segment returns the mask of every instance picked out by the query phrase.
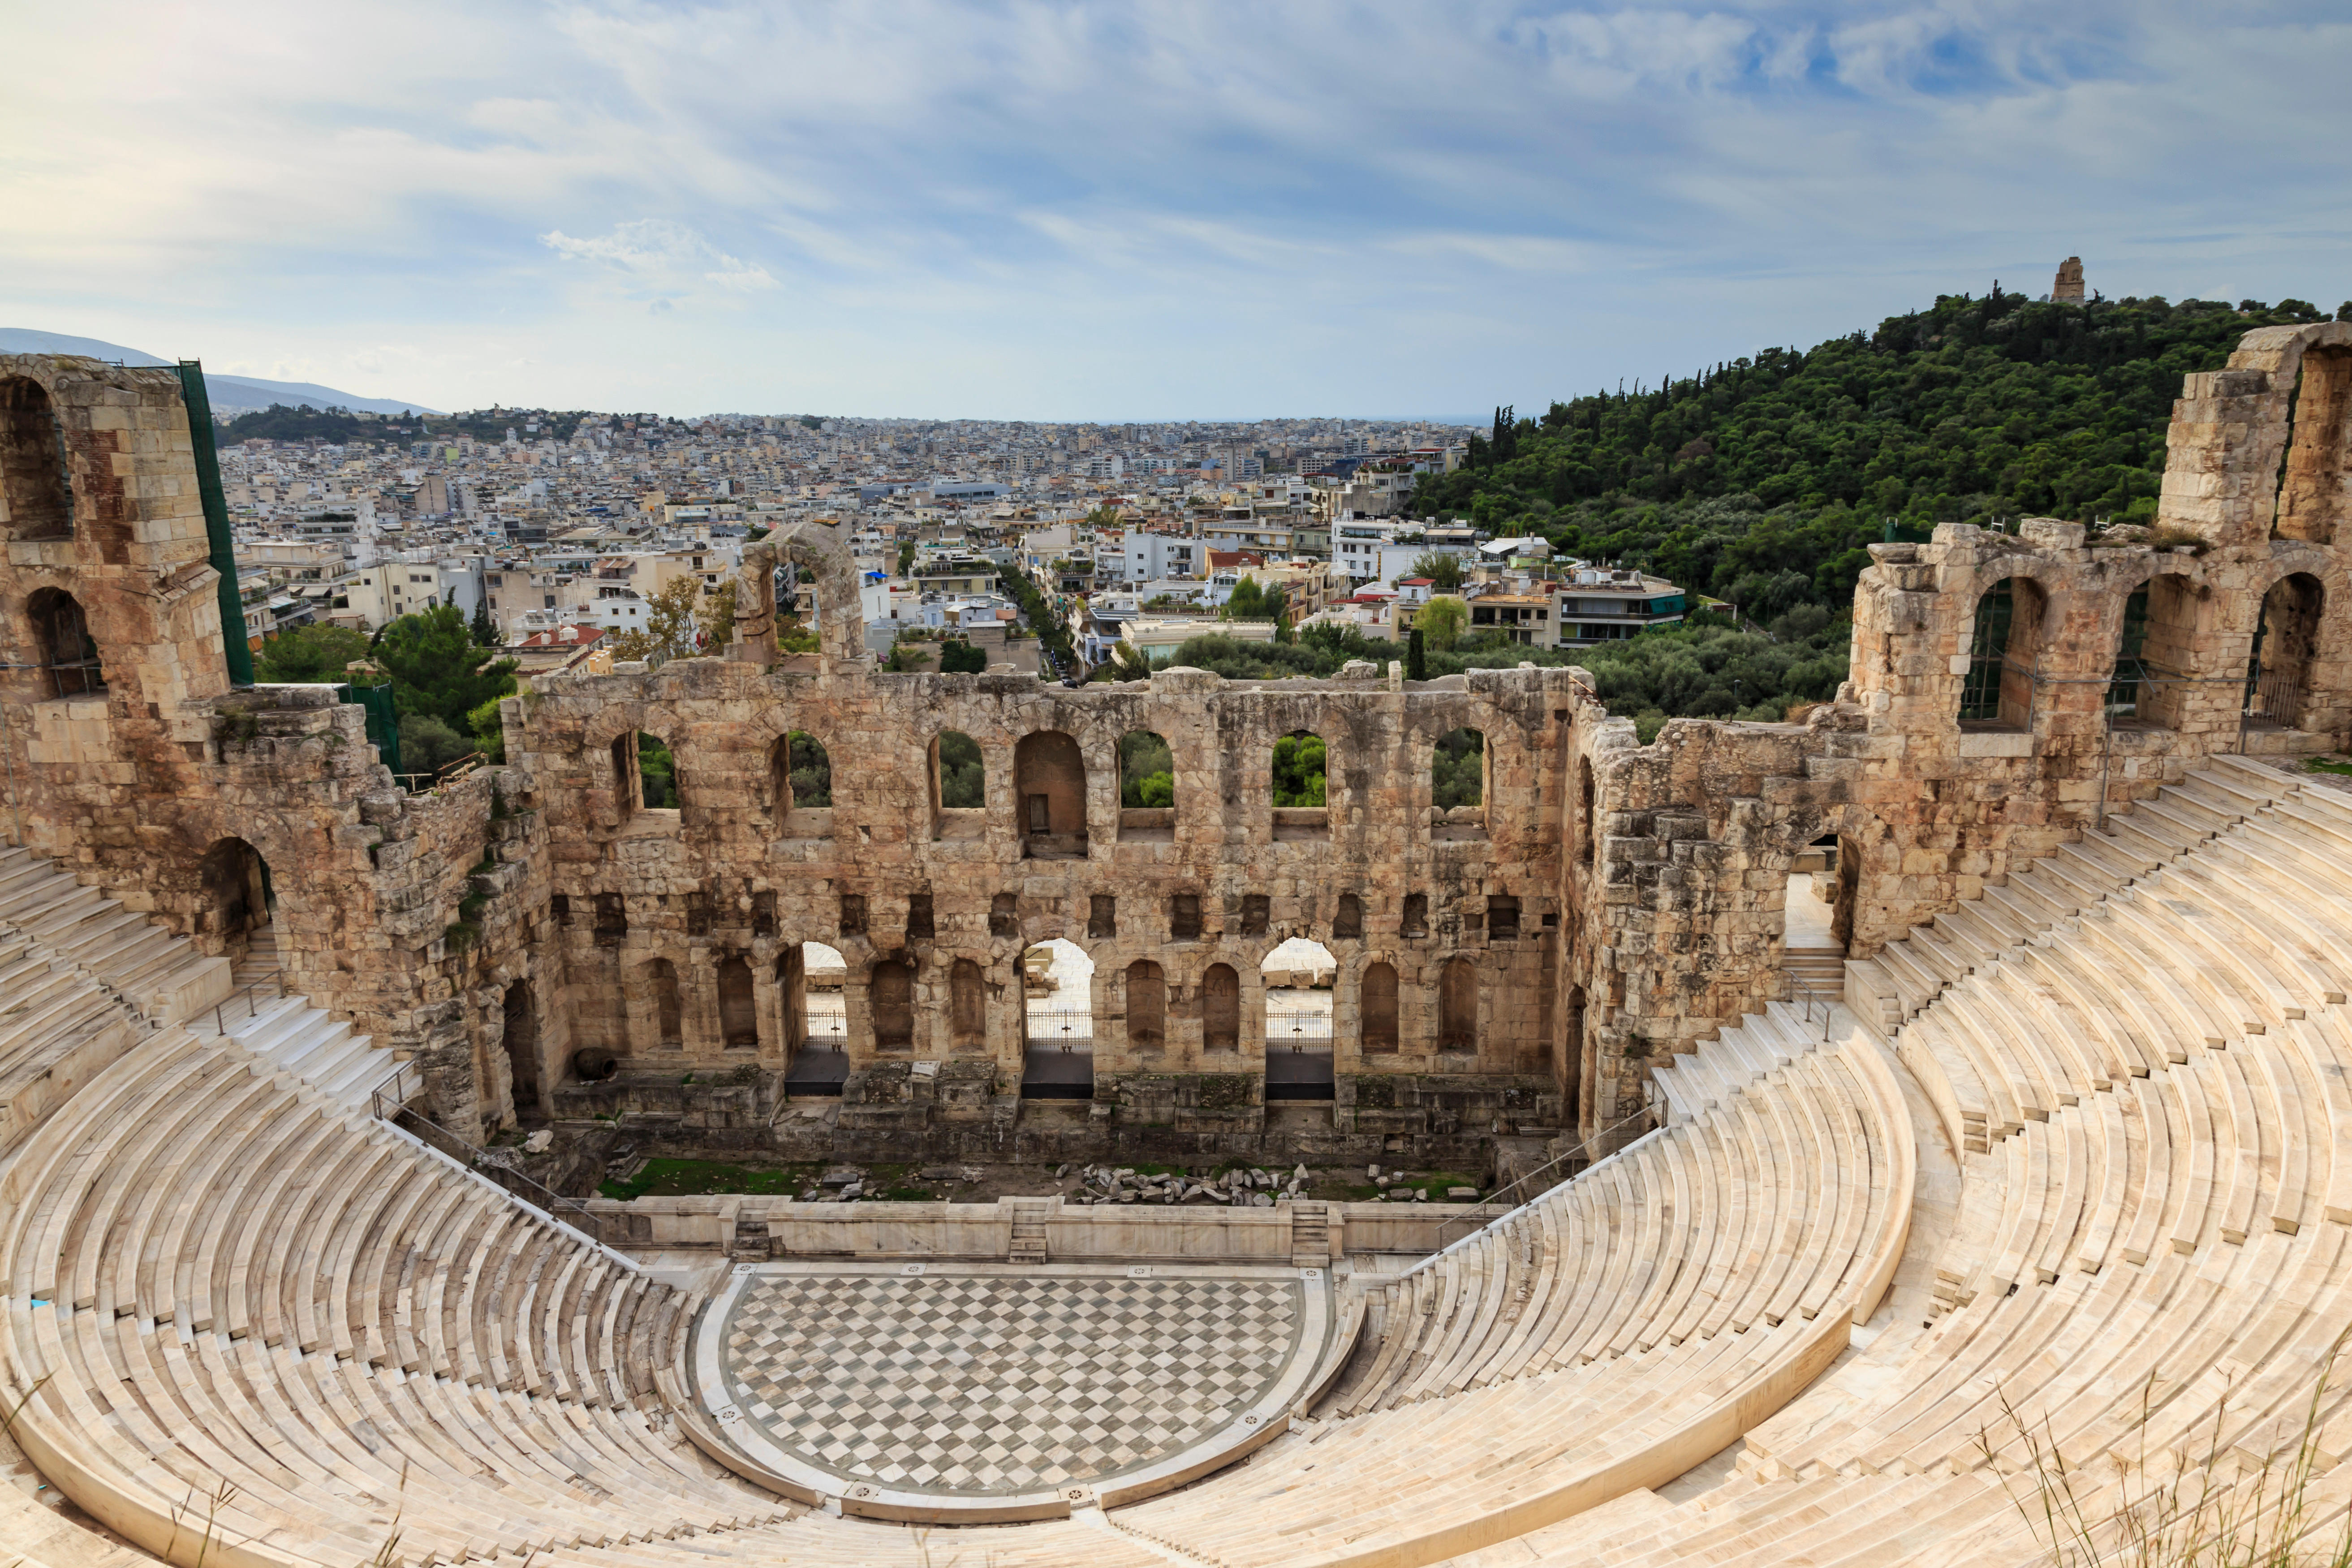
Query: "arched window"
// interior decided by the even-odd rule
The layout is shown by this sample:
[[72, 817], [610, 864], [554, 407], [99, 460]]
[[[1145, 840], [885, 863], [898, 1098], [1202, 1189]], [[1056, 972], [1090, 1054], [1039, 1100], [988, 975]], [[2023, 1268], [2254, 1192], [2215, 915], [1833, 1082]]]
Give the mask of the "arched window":
[[1441, 737], [1433, 747], [1432, 767], [1432, 806], [1439, 814], [1436, 824], [1440, 838], [1447, 836], [1446, 829], [1460, 831], [1484, 826], [1486, 748], [1482, 731], [1464, 726]]
[[869, 1006], [877, 1050], [905, 1051], [912, 1049], [914, 1034], [913, 969], [908, 963], [886, 959], [874, 964], [869, 982]]
[[778, 821], [787, 820], [792, 812], [831, 807], [833, 804], [829, 756], [822, 743], [807, 731], [795, 730], [778, 737], [770, 749], [769, 789], [772, 813]]
[[635, 754], [638, 790], [637, 799], [639, 809], [649, 811], [676, 811], [682, 805], [682, 793], [674, 757], [667, 742], [656, 735], [641, 731], [635, 736]]
[[677, 976], [674, 964], [668, 959], [657, 958], [649, 961], [643, 970], [645, 998], [661, 1050], [683, 1050], [682, 1005]]
[[1172, 751], [1163, 738], [1150, 731], [1131, 731], [1118, 742], [1121, 816], [1119, 838], [1124, 842], [1173, 842], [1175, 821]]
[[517, 1118], [542, 1116], [536, 1014], [528, 981], [517, 980], [506, 986], [502, 1009], [502, 1044], [509, 1064], [513, 1110]]
[[[2182, 724], [2189, 700], [2201, 690], [2210, 694], [2214, 689], [2197, 687], [2181, 679], [2196, 670], [2200, 663], [2198, 651], [2205, 637], [2200, 626], [2209, 593], [2192, 579], [2183, 574], [2159, 574], [2134, 595], [2140, 603], [2139, 625], [2136, 627], [2127, 604], [2123, 637], [2118, 660], [2115, 693], [2123, 694], [2129, 679], [2129, 714], [2117, 713], [2117, 720], [2142, 727], [2177, 729]], [[2139, 638], [2136, 647], [2129, 641], [2136, 629]]]
[[1965, 726], [1979, 730], [2023, 730], [2030, 727], [2035, 705], [2040, 633], [2047, 599], [2037, 584], [2028, 577], [2012, 576], [1988, 587], [1978, 602], [1970, 637], [1967, 672], [1962, 679], [1958, 718]]
[[1328, 838], [1327, 773], [1327, 749], [1321, 737], [1301, 730], [1276, 741], [1270, 758], [1271, 803], [1273, 809], [1273, 837], [1278, 841], [1316, 841]]
[[979, 744], [961, 731], [942, 731], [930, 747], [929, 766], [932, 802], [935, 813], [934, 837], [979, 837], [983, 830], [982, 812], [986, 801], [984, 768]]
[[719, 963], [717, 975], [722, 1039], [726, 1048], [754, 1049], [760, 1044], [754, 982], [749, 960], [740, 954], [730, 954]]
[[1385, 962], [1376, 962], [1364, 968], [1360, 989], [1360, 1048], [1367, 1053], [1395, 1052], [1399, 1047], [1399, 987], [1396, 968]]
[[1203, 976], [1202, 990], [1204, 1051], [1238, 1051], [1240, 1044], [1240, 987], [1237, 971], [1225, 963], [1212, 964]]
[[2145, 674], [2144, 651], [2147, 637], [2151, 584], [2143, 584], [2126, 597], [2106, 692], [2106, 711], [2110, 723], [2137, 723], [2140, 691]]
[[106, 684], [97, 645], [89, 633], [84, 610], [72, 596], [56, 588], [44, 588], [28, 596], [26, 608], [35, 637], [37, 659], [43, 668], [47, 697], [62, 698], [105, 691]]
[[1363, 911], [1361, 899], [1353, 892], [1343, 892], [1338, 897], [1332, 928], [1333, 940], [1353, 940], [1361, 938]]
[[2311, 671], [2324, 610], [2325, 588], [2316, 577], [2296, 572], [2274, 583], [2263, 599], [2248, 672], [2247, 722], [2252, 728], [2289, 729], [2297, 727], [2309, 694]]
[[1465, 956], [1451, 959], [1441, 972], [1439, 1007], [1439, 1050], [1452, 1052], [1475, 1052], [1477, 1048], [1478, 987], [1475, 967]]
[[1163, 971], [1156, 962], [1139, 959], [1129, 965], [1125, 976], [1128, 1043], [1133, 1049], [1157, 1052], [1165, 1047], [1166, 989]]
[[1024, 736], [1016, 744], [1014, 754], [1015, 795], [1021, 815], [1020, 828], [1024, 856], [1039, 858], [1083, 858], [1087, 852], [1087, 783], [1084, 761], [1075, 739], [1058, 731], [1043, 731]]
[[985, 1000], [982, 970], [978, 963], [966, 957], [955, 960], [950, 970], [950, 1027], [953, 1047], [960, 1049], [976, 1049], [985, 1046]]
[[72, 535], [73, 510], [62, 429], [46, 389], [28, 377], [0, 377], [0, 500], [8, 537], [28, 541], [65, 539]]

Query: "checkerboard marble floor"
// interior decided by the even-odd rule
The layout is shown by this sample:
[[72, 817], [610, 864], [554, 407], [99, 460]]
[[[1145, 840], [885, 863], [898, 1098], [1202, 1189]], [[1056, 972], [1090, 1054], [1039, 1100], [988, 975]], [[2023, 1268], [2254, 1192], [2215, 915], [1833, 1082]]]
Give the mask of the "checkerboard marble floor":
[[1016, 1492], [1117, 1475], [1189, 1447], [1233, 1419], [1276, 1381], [1297, 1349], [1304, 1302], [1297, 1279], [1029, 1275], [937, 1267], [920, 1275], [796, 1273], [755, 1280], [726, 1321], [720, 1363], [733, 1401], [781, 1447], [829, 1472], [910, 1490], [979, 1495]]

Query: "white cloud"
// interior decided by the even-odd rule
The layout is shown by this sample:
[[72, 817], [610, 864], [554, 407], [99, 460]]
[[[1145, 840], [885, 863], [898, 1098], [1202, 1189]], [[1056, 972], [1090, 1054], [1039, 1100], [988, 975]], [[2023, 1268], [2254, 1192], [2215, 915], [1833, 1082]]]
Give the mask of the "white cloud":
[[597, 263], [646, 288], [678, 292], [690, 291], [696, 283], [708, 283], [737, 294], [776, 288], [777, 281], [765, 268], [726, 253], [692, 228], [671, 220], [650, 218], [622, 222], [602, 237], [574, 237], [556, 229], [538, 237], [541, 244], [565, 257]]

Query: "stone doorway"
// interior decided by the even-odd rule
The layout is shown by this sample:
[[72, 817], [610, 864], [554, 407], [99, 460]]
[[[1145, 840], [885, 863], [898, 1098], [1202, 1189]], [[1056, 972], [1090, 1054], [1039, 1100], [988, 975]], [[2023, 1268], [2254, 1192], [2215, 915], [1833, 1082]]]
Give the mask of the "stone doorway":
[[506, 988], [503, 1002], [503, 1042], [509, 1069], [513, 1113], [517, 1121], [543, 1119], [545, 1114], [541, 1093], [537, 1017], [529, 981], [516, 980]]

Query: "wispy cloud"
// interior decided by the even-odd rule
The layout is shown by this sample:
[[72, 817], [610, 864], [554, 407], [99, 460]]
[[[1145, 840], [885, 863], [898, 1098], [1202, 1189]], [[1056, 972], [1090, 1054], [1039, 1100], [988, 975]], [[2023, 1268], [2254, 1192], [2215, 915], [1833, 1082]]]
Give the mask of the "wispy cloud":
[[2060, 257], [2080, 253], [2106, 292], [2352, 293], [2352, 243], [2334, 210], [2352, 165], [2352, 29], [2336, 6], [2283, 0], [2220, 11], [2170, 0], [1780, 0], [1099, 3], [1096, 0], [877, 0], [856, 7], [609, 0], [246, 2], [232, 29], [117, 0], [11, 16], [12, 81], [0, 117], [0, 321], [336, 377], [394, 377], [391, 392], [448, 406], [502, 401], [1146, 417], [1264, 409], [1456, 409], [1518, 402], [1852, 328], [1947, 289], [2041, 286]]

